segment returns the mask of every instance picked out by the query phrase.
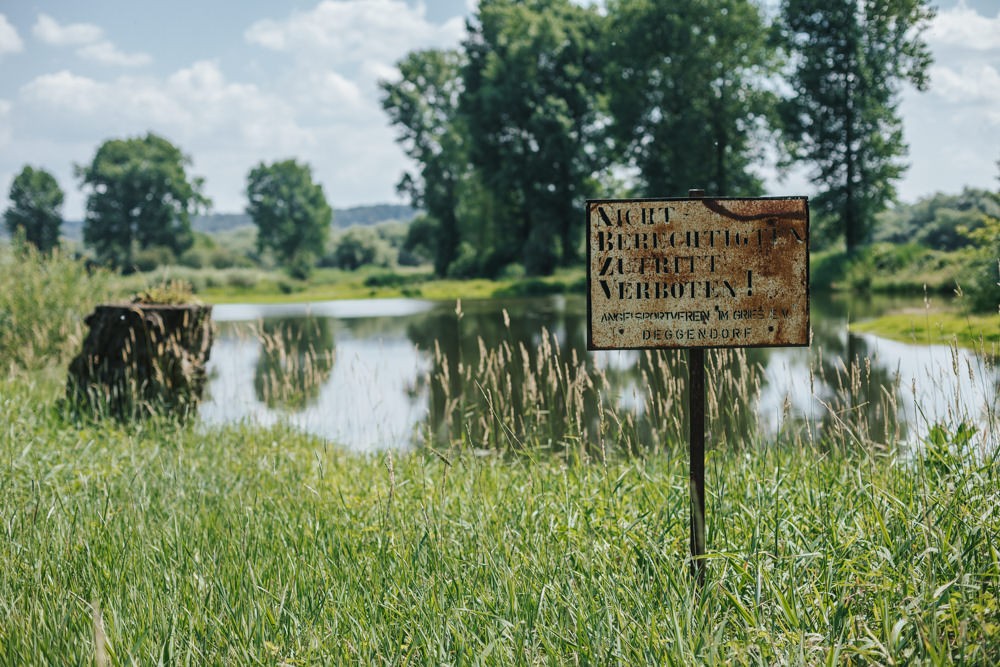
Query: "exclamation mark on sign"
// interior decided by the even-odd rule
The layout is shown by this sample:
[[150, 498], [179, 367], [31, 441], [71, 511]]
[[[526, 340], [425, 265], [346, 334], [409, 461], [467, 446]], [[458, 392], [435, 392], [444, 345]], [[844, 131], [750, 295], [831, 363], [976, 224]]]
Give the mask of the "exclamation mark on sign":
[[752, 282], [752, 271], [748, 270], [747, 273], [747, 285], [748, 289], [747, 293], [748, 297], [753, 295]]

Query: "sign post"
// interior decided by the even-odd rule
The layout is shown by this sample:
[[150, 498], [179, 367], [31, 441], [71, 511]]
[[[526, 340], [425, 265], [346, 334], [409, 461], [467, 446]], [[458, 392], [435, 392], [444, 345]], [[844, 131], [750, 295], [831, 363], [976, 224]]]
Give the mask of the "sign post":
[[701, 190], [691, 190], [688, 198], [656, 199], [588, 200], [586, 209], [588, 236], [588, 350], [688, 348], [692, 574], [702, 583], [704, 579], [705, 525], [704, 454], [705, 434], [705, 397], [704, 350], [719, 347], [809, 346], [808, 200], [804, 197], [750, 198], [706, 198]]

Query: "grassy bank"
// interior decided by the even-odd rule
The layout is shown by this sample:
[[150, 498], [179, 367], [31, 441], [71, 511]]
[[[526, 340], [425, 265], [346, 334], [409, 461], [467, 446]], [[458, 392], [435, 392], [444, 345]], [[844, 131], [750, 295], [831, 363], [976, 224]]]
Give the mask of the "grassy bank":
[[1000, 314], [970, 314], [955, 308], [939, 308], [895, 312], [876, 318], [850, 324], [851, 331], [874, 334], [907, 343], [916, 344], [948, 345], [953, 344], [983, 352], [989, 356], [996, 357], [1000, 354]]
[[115, 663], [173, 662], [258, 664], [489, 663], [688, 664], [725, 661], [739, 664], [949, 661], [988, 664], [1000, 659], [1000, 503], [1000, 473], [991, 460], [955, 455], [943, 444], [925, 458], [902, 462], [874, 449], [813, 449], [801, 444], [750, 450], [715, 449], [708, 454], [708, 584], [697, 591], [688, 575], [686, 461], [681, 451], [602, 462], [554, 457], [483, 457], [459, 452], [356, 456], [290, 431], [237, 428], [206, 431], [166, 424], [124, 427], [67, 423], [51, 408], [45, 386], [9, 379], [0, 386], [0, 490], [0, 607], [0, 662], [5, 664], [88, 663], [100, 649]]
[[193, 269], [170, 265], [150, 272], [118, 277], [114, 284], [120, 294], [133, 293], [168, 279], [182, 279], [191, 283], [201, 299], [209, 303], [266, 303], [320, 301], [346, 299], [387, 298], [409, 297], [434, 300], [483, 299], [508, 296], [531, 296], [575, 291], [581, 294], [585, 291], [585, 269], [565, 270], [544, 278], [468, 279], [446, 279], [433, 277], [427, 268], [399, 268], [392, 270], [367, 267], [354, 271], [325, 268], [317, 269], [308, 280], [297, 280], [280, 271], [242, 268], [220, 269]]

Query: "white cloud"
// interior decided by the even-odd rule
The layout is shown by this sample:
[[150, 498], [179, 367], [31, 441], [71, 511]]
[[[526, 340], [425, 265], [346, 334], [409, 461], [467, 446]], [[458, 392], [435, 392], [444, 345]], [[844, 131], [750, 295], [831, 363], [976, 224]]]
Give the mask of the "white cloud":
[[40, 14], [33, 28], [33, 34], [46, 44], [57, 46], [77, 46], [90, 44], [102, 40], [103, 32], [99, 26], [87, 23], [80, 23], [64, 25], [59, 24], [55, 19], [46, 14]]
[[10, 142], [12, 134], [9, 117], [12, 106], [10, 102], [0, 98], [0, 148], [4, 148]]
[[152, 60], [149, 55], [141, 52], [127, 53], [120, 50], [111, 42], [105, 39], [103, 31], [99, 26], [87, 23], [81, 23], [62, 25], [49, 15], [40, 14], [33, 29], [34, 35], [46, 44], [57, 46], [77, 46], [76, 54], [82, 58], [105, 65], [125, 67], [139, 67], [149, 64]]
[[364, 2], [353, 2], [349, 0], [325, 0], [310, 11], [293, 13], [289, 18], [282, 20], [265, 19], [255, 23], [244, 33], [247, 41], [275, 51], [300, 53], [322, 57], [329, 63], [353, 63], [372, 61], [393, 63], [412, 49], [456, 45], [464, 33], [464, 20], [458, 16], [440, 25], [435, 25], [426, 19], [424, 5], [410, 6], [401, 0], [368, 0]]
[[938, 95], [954, 103], [1000, 102], [1000, 73], [992, 66], [984, 63], [964, 64], [958, 71], [946, 66], [933, 66], [930, 71], [931, 81], [931, 90]]
[[1000, 49], [1000, 11], [994, 19], [982, 15], [970, 8], [962, 0], [954, 7], [938, 13], [932, 21], [926, 34], [927, 40], [933, 45], [948, 45], [983, 51], [987, 50]]
[[102, 41], [84, 46], [77, 50], [77, 54], [84, 58], [103, 64], [127, 67], [138, 67], [151, 63], [151, 57], [147, 54], [139, 52], [135, 53], [126, 53], [119, 50], [110, 41]]
[[7, 53], [16, 53], [23, 50], [23, 42], [14, 26], [9, 23], [5, 15], [0, 12], [0, 57]]
[[21, 93], [28, 101], [49, 108], [70, 110], [83, 114], [93, 113], [107, 98], [107, 87], [92, 79], [76, 75], [65, 69], [56, 73], [41, 75], [22, 87]]

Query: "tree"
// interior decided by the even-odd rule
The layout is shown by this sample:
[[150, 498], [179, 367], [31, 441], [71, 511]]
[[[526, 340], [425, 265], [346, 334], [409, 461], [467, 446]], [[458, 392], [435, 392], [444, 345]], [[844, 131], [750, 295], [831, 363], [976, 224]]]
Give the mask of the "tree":
[[[468, 129], [470, 161], [478, 173], [479, 198], [494, 210], [493, 232], [487, 233], [479, 252], [494, 252], [493, 270], [513, 261], [522, 261], [530, 274], [549, 274], [557, 265], [574, 262], [582, 249], [582, 229], [578, 216], [600, 161], [596, 146], [600, 128], [597, 102], [601, 68], [596, 47], [600, 38], [600, 16], [594, 8], [580, 8], [567, 0], [482, 0], [464, 46], [468, 60], [463, 70], [464, 89], [459, 108]], [[483, 234], [490, 229], [480, 227], [476, 233]]]
[[9, 193], [10, 205], [4, 215], [6, 226], [12, 235], [23, 234], [25, 241], [32, 244], [42, 253], [48, 253], [58, 245], [60, 227], [62, 223], [61, 209], [64, 199], [64, 194], [56, 180], [49, 172], [26, 165], [13, 181]]
[[756, 195], [762, 192], [761, 178], [750, 169], [759, 154], [758, 136], [764, 133], [775, 98], [762, 85], [777, 66], [773, 51], [767, 42], [767, 29], [757, 5], [747, 0], [613, 0], [608, 3], [609, 23], [604, 41], [609, 110], [612, 118], [610, 133], [617, 154], [636, 171], [643, 196], [679, 196], [696, 187], [718, 195]]
[[189, 178], [186, 169], [192, 161], [168, 140], [150, 132], [145, 137], [109, 140], [101, 145], [90, 165], [76, 165], [76, 173], [85, 189], [89, 189], [83, 232], [85, 244], [94, 249], [98, 260], [119, 268], [132, 269], [136, 250], [157, 247], [167, 248], [177, 257], [192, 245], [191, 217], [211, 202], [200, 193], [204, 182], [201, 178]]
[[420, 165], [418, 174], [404, 174], [398, 186], [399, 191], [409, 195], [412, 205], [426, 211], [427, 217], [421, 222], [421, 230], [426, 234], [436, 273], [443, 276], [456, 257], [460, 239], [457, 214], [461, 185], [469, 170], [465, 147], [467, 134], [458, 114], [459, 99], [463, 91], [461, 72], [465, 57], [457, 51], [428, 50], [409, 53], [398, 65], [401, 76], [398, 82], [380, 81], [383, 108], [399, 131], [398, 141], [408, 155]]
[[304, 278], [310, 274], [327, 240], [332, 219], [332, 209], [328, 204], [321, 185], [314, 182], [311, 167], [290, 159], [267, 165], [263, 161], [250, 171], [247, 178], [247, 211], [258, 228], [257, 245], [259, 253], [268, 248], [294, 277]]
[[870, 240], [875, 216], [895, 199], [895, 184], [906, 168], [901, 159], [907, 151], [898, 110], [901, 87], [905, 81], [924, 91], [932, 55], [920, 35], [934, 14], [924, 0], [783, 0], [781, 38], [790, 54], [792, 69], [788, 80], [794, 92], [780, 105], [786, 147], [792, 159], [805, 160], [814, 166], [813, 182], [821, 189], [813, 201], [813, 210], [825, 224], [844, 234], [848, 254]]

